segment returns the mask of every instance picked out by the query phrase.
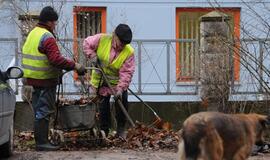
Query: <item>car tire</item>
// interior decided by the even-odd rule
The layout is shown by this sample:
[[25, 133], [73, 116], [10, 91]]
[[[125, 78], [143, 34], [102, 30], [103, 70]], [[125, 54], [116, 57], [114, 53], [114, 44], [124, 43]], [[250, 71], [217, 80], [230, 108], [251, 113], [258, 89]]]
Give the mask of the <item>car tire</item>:
[[6, 158], [11, 156], [13, 152], [13, 132], [14, 134], [13, 129], [13, 123], [12, 123], [9, 130], [9, 138], [8, 142], [5, 143], [0, 146], [0, 154], [1, 152], [0, 157], [1, 158]]

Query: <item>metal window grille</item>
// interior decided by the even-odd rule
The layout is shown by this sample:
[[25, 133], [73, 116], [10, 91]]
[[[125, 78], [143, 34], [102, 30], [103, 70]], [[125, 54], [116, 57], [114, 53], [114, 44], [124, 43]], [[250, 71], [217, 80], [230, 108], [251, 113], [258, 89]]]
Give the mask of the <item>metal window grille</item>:
[[[179, 81], [183, 81], [194, 80], [197, 71], [194, 69], [196, 69], [195, 65], [199, 65], [196, 60], [200, 54], [196, 54], [198, 53], [198, 48], [195, 47], [195, 43], [190, 43], [184, 42], [186, 43], [179, 43], [179, 57], [178, 55], [179, 60], [179, 64], [177, 64], [179, 68], [179, 75], [178, 79]], [[198, 41], [196, 42], [200, 42], [200, 17], [208, 13], [206, 12], [192, 12], [188, 11], [190, 12], [181, 12], [179, 16], [179, 39], [194, 39]], [[233, 20], [230, 21], [231, 28], [233, 28]], [[233, 15], [229, 13], [225, 13], [231, 16]]]
[[[99, 11], [82, 11], [78, 13], [77, 14], [77, 38], [80, 39], [79, 44], [78, 46], [82, 46], [82, 40], [89, 36], [94, 35], [101, 32], [101, 12]], [[81, 48], [83, 47], [78, 47], [78, 53], [79, 62], [80, 62], [87, 65], [87, 62], [84, 57]]]
[[80, 38], [86, 38], [88, 36], [96, 34], [101, 32], [101, 12], [93, 11], [89, 11], [87, 12], [79, 12], [77, 15], [77, 37]]

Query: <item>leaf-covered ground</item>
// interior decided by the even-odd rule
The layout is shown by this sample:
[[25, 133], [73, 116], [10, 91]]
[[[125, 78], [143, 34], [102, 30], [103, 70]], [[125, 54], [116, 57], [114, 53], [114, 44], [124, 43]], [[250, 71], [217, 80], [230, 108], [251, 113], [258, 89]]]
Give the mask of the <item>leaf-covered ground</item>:
[[[67, 151], [85, 151], [97, 148], [116, 148], [138, 150], [167, 150], [176, 151], [179, 139], [179, 135], [175, 132], [171, 130], [167, 129], [158, 129], [153, 127], [149, 127], [139, 123], [137, 123], [135, 127], [128, 129], [127, 135], [126, 139], [116, 137], [112, 134], [107, 137], [107, 139], [102, 139], [100, 138], [96, 139], [90, 136], [87, 136], [91, 134], [87, 131], [67, 132], [63, 134], [65, 138], [65, 142], [61, 144], [60, 150]], [[34, 137], [33, 132], [17, 132], [15, 135], [15, 149], [18, 151], [25, 151], [34, 150]]]
[[[61, 143], [61, 147], [59, 151], [55, 152], [36, 152], [34, 148], [34, 137], [33, 132], [16, 132], [15, 137], [15, 154], [9, 160], [40, 159], [49, 159], [53, 160], [64, 159], [76, 159], [115, 160], [134, 160], [142, 160], [157, 159], [172, 160], [177, 159], [177, 149], [179, 138], [179, 134], [176, 132], [169, 129], [159, 129], [152, 127], [146, 126], [140, 123], [136, 123], [136, 127], [131, 128], [128, 130], [126, 139], [118, 138], [112, 133], [108, 136], [106, 140], [99, 141], [101, 140], [94, 139], [90, 136], [88, 131], [72, 132], [68, 132], [64, 133], [65, 138], [66, 142]], [[256, 155], [249, 158], [249, 160], [259, 160], [270, 159], [269, 148], [265, 148], [265, 153], [260, 152]]]

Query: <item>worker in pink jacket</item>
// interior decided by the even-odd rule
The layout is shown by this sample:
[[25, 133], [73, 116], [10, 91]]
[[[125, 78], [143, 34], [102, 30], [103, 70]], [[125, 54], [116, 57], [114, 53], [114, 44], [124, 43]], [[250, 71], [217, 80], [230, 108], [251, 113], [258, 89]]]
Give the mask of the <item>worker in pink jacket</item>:
[[[121, 98], [124, 107], [128, 110], [128, 95], [127, 90], [130, 83], [135, 70], [135, 65], [134, 50], [130, 44], [132, 37], [132, 32], [129, 26], [125, 24], [119, 24], [115, 29], [112, 34], [98, 34], [88, 37], [84, 40], [83, 47], [84, 52], [87, 58], [89, 58], [92, 62], [101, 64], [103, 70], [106, 75], [116, 94], [116, 98]], [[97, 71], [93, 71], [91, 77], [90, 83], [98, 92], [98, 93], [103, 99], [100, 106], [100, 124], [101, 129], [105, 131], [106, 135], [108, 135], [109, 129], [111, 127], [110, 108], [110, 98], [112, 94], [111, 91], [103, 80], [101, 74]], [[120, 107], [116, 104], [117, 135], [125, 139], [125, 128], [126, 118]]]

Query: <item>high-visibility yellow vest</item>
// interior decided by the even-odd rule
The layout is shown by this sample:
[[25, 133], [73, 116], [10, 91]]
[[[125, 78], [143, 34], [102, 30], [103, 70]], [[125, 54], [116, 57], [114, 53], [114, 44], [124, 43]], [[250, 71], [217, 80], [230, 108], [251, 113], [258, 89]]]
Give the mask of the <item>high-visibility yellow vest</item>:
[[50, 65], [48, 59], [46, 55], [39, 52], [38, 47], [42, 37], [45, 33], [51, 33], [47, 30], [43, 28], [39, 27], [35, 27], [29, 34], [23, 47], [22, 52], [23, 52], [22, 57], [22, 65], [24, 72], [24, 77], [26, 78], [41, 79], [47, 79], [56, 78], [60, 75], [60, 70]]
[[[119, 71], [121, 67], [125, 61], [127, 59], [132, 55], [133, 55], [134, 50], [131, 45], [127, 44], [119, 54], [116, 59], [114, 59], [111, 63], [109, 62], [110, 56], [111, 47], [112, 43], [112, 36], [110, 35], [105, 34], [101, 36], [97, 50], [97, 56], [104, 72], [110, 83], [113, 86], [117, 85], [119, 80]], [[103, 83], [103, 81], [101, 78], [101, 73], [97, 73], [99, 72], [94, 70], [92, 72], [91, 78], [91, 82], [90, 80], [91, 85], [97, 88], [99, 85]]]

